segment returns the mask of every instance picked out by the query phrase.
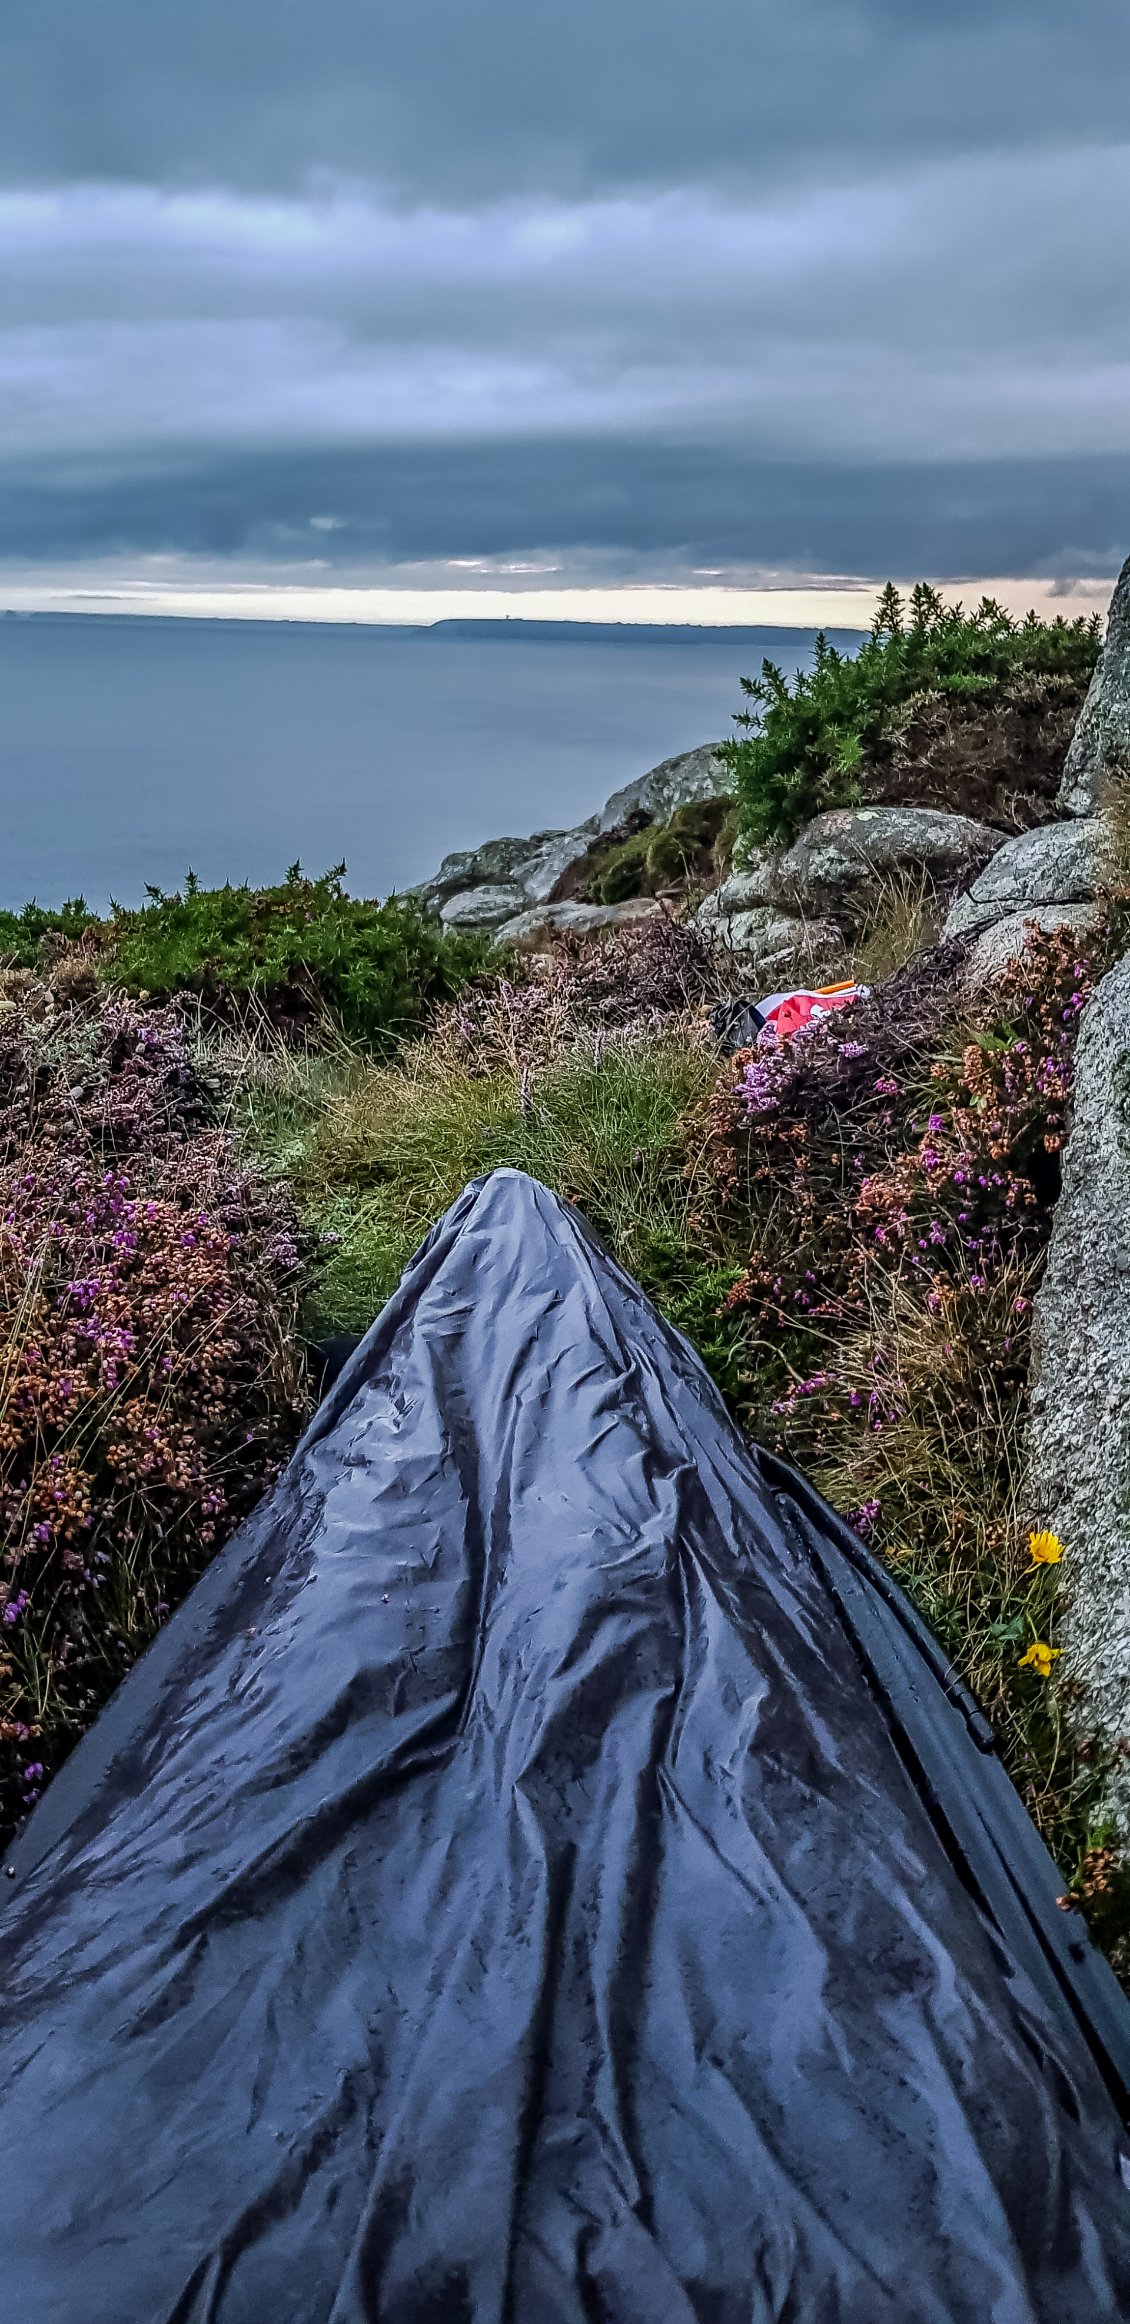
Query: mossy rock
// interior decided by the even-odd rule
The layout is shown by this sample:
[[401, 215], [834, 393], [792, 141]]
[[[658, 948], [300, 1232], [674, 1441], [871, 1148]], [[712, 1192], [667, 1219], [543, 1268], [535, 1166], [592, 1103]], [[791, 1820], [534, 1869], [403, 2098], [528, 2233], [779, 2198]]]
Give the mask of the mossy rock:
[[614, 904], [640, 897], [651, 892], [647, 884], [648, 853], [651, 837], [650, 832], [645, 831], [634, 835], [616, 845], [607, 853], [601, 866], [593, 872], [586, 884], [585, 900], [605, 904]]
[[581, 892], [587, 900], [607, 904], [714, 884], [725, 869], [733, 842], [735, 819], [733, 803], [725, 797], [687, 802], [666, 825], [604, 835], [593, 847]]

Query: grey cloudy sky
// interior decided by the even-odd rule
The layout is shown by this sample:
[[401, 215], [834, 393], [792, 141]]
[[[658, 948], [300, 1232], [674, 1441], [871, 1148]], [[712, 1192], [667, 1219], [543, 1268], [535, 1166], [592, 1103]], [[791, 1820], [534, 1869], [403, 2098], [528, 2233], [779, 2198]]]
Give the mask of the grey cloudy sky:
[[110, 575], [158, 593], [189, 578], [313, 591], [380, 586], [534, 589], [680, 583], [700, 590], [806, 574], [1108, 576], [1130, 536], [1130, 10], [1115, 0], [724, 0], [385, 0], [99, 0], [0, 0], [0, 569], [9, 599]]

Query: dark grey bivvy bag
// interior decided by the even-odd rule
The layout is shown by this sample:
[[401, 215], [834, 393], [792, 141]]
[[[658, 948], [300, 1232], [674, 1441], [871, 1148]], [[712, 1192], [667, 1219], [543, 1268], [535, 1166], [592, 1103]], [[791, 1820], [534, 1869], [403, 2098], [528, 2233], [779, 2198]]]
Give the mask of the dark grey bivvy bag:
[[285, 1476], [173, 1618], [34, 1812], [0, 1887], [1, 2324], [968, 2324], [1094, 2324], [1130, 2314], [1130, 2194], [1125, 2183], [1130, 2010], [1075, 1915], [1056, 1909], [1061, 1881], [993, 1753], [985, 1724], [896, 1588], [800, 1478], [743, 1442], [696, 1359], [569, 1210], [530, 1179], [502, 1170], [460, 1197], [320, 1409]]

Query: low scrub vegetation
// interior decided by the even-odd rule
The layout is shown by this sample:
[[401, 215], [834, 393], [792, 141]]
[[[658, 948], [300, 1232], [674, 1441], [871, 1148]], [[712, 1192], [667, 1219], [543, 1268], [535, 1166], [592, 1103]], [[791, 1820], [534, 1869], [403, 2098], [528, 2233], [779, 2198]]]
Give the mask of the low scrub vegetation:
[[7, 1823], [19, 1818], [120, 1674], [289, 1451], [305, 1405], [301, 1346], [368, 1326], [422, 1236], [470, 1178], [503, 1162], [525, 1168], [579, 1206], [668, 1317], [692, 1338], [741, 1423], [801, 1464], [911, 1592], [993, 1718], [1005, 1760], [1112, 1959], [1130, 1973], [1130, 1878], [1103, 1818], [1103, 1758], [1074, 1733], [1055, 1673], [1058, 1543], [1028, 1540], [1020, 1500], [1029, 1328], [1058, 1188], [1078, 1021], [1096, 977], [1127, 941], [1123, 907], [1089, 939], [1049, 935], [975, 1007], [960, 987], [961, 946], [937, 947], [932, 899], [907, 886], [882, 892], [859, 941], [872, 995], [782, 1044], [723, 1057], [710, 1021], [717, 971], [691, 928], [664, 913], [600, 942], [487, 968], [416, 923], [412, 907], [352, 913], [337, 883], [296, 877], [262, 899], [238, 890], [155, 898], [143, 913], [34, 934], [37, 964], [0, 977], [0, 1294], [4, 1302], [0, 1466], [5, 1561], [0, 1573], [0, 1738]]
[[868, 988], [877, 985], [939, 942], [947, 914], [935, 883], [924, 875], [905, 870], [888, 873], [876, 880], [852, 945], [852, 965], [855, 978]]
[[1077, 938], [1059, 931], [1006, 973], [985, 1003], [967, 1015], [930, 954], [845, 1016], [814, 1025], [782, 1048], [740, 1056], [711, 1099], [719, 1210], [748, 1246], [748, 1263], [727, 1297], [730, 1315], [744, 1319], [741, 1404], [752, 1427], [806, 1469], [910, 1590], [992, 1718], [1007, 1762], [1069, 1880], [1091, 1896], [1095, 1863], [1104, 1867], [1092, 1914], [1124, 1970], [1130, 1970], [1130, 1878], [1115, 1869], [1101, 1812], [1102, 1769], [1093, 1753], [1069, 1739], [1059, 1695], [1048, 1683], [1055, 1654], [1055, 1575], [1047, 1556], [1034, 1556], [1021, 1521], [1020, 1490], [1031, 1311], [1052, 1221], [1080, 1013], [1109, 956], [1102, 937], [1080, 958]]
[[[710, 975], [690, 933], [664, 921], [515, 978], [485, 979], [394, 1065], [354, 1068], [332, 1093], [292, 1087], [290, 1125], [269, 1130], [320, 1243], [311, 1298], [317, 1331], [364, 1327], [420, 1236], [470, 1176], [501, 1161], [527, 1168], [580, 1206], [666, 1314], [693, 1339], [742, 1422], [803, 1466], [907, 1587], [988, 1709], [1011, 1771], [1112, 1958], [1130, 1972], [1130, 1883], [1102, 1817], [1102, 1757], [1072, 1735], [1055, 1681], [1056, 1549], [1033, 1554], [1022, 1520], [1020, 1485], [1031, 1308], [1051, 1227], [1079, 1016], [1112, 941], [1099, 933], [1085, 957], [1068, 935], [1047, 936], [976, 1011], [962, 1000], [951, 957], [927, 948], [859, 1005], [784, 1044], [720, 1060], [705, 1017]], [[891, 943], [898, 949], [915, 899], [901, 899]]]
[[[917, 784], [889, 787], [891, 768], [909, 724], [931, 728], [934, 757], [954, 720], [967, 729], [972, 755], [986, 708], [994, 712], [993, 768], [986, 798], [957, 747], [939, 790], [922, 792], [923, 801], [1007, 822], [1008, 770], [1001, 780], [1000, 712], [1026, 708], [1036, 728], [1053, 721], [1053, 758], [1061, 756], [1100, 649], [1098, 619], [1016, 621], [994, 601], [985, 598], [973, 613], [946, 603], [926, 584], [915, 585], [907, 604], [888, 583], [868, 637], [855, 655], [841, 653], [820, 636], [812, 670], [789, 678], [767, 659], [759, 677], [740, 682], [751, 707], [736, 716], [743, 733], [720, 749], [735, 781], [742, 837], [749, 844], [788, 844], [805, 823], [823, 810], [885, 796], [916, 797], [932, 755], [919, 736]], [[1047, 794], [1050, 771], [1042, 764], [1037, 773], [1020, 763], [1010, 777], [1017, 793], [1033, 782]], [[1017, 823], [1038, 819], [1020, 806]]]
[[304, 1203], [318, 1252], [307, 1313], [312, 1337], [365, 1328], [425, 1232], [470, 1179], [502, 1163], [525, 1169], [580, 1207], [628, 1265], [648, 1283], [684, 1249], [693, 1197], [681, 1139], [717, 1074], [717, 1054], [701, 1004], [714, 987], [707, 955], [689, 931], [660, 918], [598, 946], [566, 946], [553, 960], [481, 981], [435, 1018], [430, 1035], [389, 1063], [343, 1058], [329, 1087], [320, 1058], [278, 1055], [243, 1083], [249, 1135], [266, 1165], [285, 1172]]
[[139, 910], [115, 909], [108, 920], [92, 915], [81, 898], [51, 913], [31, 904], [20, 914], [0, 914], [0, 961], [36, 968], [59, 958], [71, 939], [79, 942], [66, 967], [73, 988], [98, 982], [146, 1000], [189, 994], [200, 996], [212, 1013], [234, 1019], [252, 1002], [290, 1030], [322, 1023], [368, 1049], [386, 1049], [421, 1028], [432, 1006], [453, 996], [483, 964], [488, 941], [480, 936], [447, 933], [409, 896], [378, 903], [348, 896], [343, 886], [344, 865], [311, 880], [295, 864], [277, 887], [230, 886], [202, 889], [190, 873], [177, 893], [149, 889], [149, 902]]
[[296, 1344], [299, 1250], [297, 1217], [283, 1185], [270, 1186], [236, 1155], [182, 1018], [114, 997], [60, 1007], [52, 988], [17, 975], [0, 994], [0, 1830], [10, 1829], [221, 1540], [258, 1497], [293, 1442], [304, 1391]]
[[97, 917], [88, 910], [83, 897], [66, 901], [58, 910], [44, 909], [33, 901], [18, 912], [0, 910], [0, 960], [17, 967], [34, 968], [41, 960], [45, 938], [58, 944], [82, 938], [97, 927]]

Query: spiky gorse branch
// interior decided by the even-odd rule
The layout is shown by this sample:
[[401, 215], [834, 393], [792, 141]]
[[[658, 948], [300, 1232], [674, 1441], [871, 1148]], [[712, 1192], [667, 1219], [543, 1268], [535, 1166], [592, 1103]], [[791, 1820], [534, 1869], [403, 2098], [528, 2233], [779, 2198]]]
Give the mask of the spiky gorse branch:
[[892, 583], [883, 590], [869, 637], [855, 653], [842, 653], [822, 635], [817, 639], [813, 668], [791, 678], [767, 659], [758, 678], [741, 680], [748, 707], [734, 718], [742, 733], [720, 748], [737, 790], [743, 835], [753, 843], [787, 844], [816, 813], [858, 800], [860, 770], [897, 732], [909, 704], [933, 696], [958, 701], [992, 696], [1016, 676], [1084, 687], [1097, 659], [1101, 641], [1098, 620], [1015, 621], [999, 603], [985, 597], [974, 611], [943, 602], [936, 589], [920, 582], [906, 601]]

